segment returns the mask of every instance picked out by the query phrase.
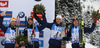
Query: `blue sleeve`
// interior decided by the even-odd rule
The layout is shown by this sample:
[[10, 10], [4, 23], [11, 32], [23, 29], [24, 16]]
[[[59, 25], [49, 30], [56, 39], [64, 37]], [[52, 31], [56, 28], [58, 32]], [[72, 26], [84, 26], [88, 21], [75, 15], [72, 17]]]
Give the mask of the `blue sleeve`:
[[96, 26], [94, 23], [93, 23], [91, 28], [87, 27], [84, 27], [84, 33], [89, 33], [93, 32]]
[[5, 33], [7, 29], [8, 28], [4, 26], [2, 22], [3, 22], [3, 17], [0, 17], [0, 26], [1, 30]]
[[55, 23], [47, 23], [47, 26], [46, 27], [50, 29], [53, 27], [51, 26]]
[[46, 17], [44, 15], [43, 18], [43, 24], [41, 26], [37, 26], [39, 31], [42, 31], [47, 25]]
[[[53, 23], [47, 23], [45, 16], [42, 16], [43, 18], [46, 22], [44, 24], [43, 20], [41, 20], [35, 13], [35, 18], [39, 23], [43, 25], [47, 24], [47, 26], [46, 27], [50, 29], [52, 28]], [[44, 28], [44, 27], [43, 26], [43, 28]]]
[[[47, 18], [43, 17], [45, 20], [47, 24], [47, 26], [46, 27], [50, 29], [52, 28], [53, 23], [47, 23], [46, 19]], [[37, 16], [35, 16], [35, 18], [39, 23], [40, 24], [44, 25], [43, 24], [43, 20], [42, 20]]]

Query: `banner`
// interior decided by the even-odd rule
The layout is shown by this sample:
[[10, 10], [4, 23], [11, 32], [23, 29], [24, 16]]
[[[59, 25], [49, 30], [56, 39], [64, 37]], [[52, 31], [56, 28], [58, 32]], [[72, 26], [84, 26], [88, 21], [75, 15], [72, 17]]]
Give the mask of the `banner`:
[[7, 0], [0, 0], [0, 7], [8, 7], [9, 1]]

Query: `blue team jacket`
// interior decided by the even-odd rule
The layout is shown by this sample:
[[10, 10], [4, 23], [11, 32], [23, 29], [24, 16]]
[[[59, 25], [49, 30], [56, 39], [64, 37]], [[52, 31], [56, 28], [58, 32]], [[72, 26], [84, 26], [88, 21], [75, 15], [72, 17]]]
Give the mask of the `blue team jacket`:
[[[89, 27], [84, 27], [84, 33], [90, 33], [94, 31], [95, 27], [97, 26], [93, 22], [92, 27], [90, 28]], [[70, 29], [67, 35], [67, 39], [69, 41], [71, 39], [71, 36], [73, 36], [74, 31], [73, 32], [74, 28], [78, 28], [79, 26], [74, 26], [74, 25]], [[79, 46], [79, 41], [78, 41], [75, 43], [72, 41], [72, 46]], [[85, 45], [85, 42], [84, 45]], [[78, 31], [79, 32], [79, 31]], [[72, 38], [73, 38], [73, 37]]]
[[[43, 30], [47, 24], [46, 23], [46, 18], [45, 17], [41, 17], [43, 18], [43, 24], [37, 26], [36, 25], [34, 30], [35, 32], [35, 36], [34, 43], [34, 47], [39, 47], [39, 32]], [[27, 25], [27, 32], [24, 28], [23, 34], [24, 32], [24, 36], [30, 36], [29, 33], [32, 33], [33, 27], [33, 25]], [[39, 19], [40, 19], [40, 18], [39, 17]], [[31, 39], [31, 41], [32, 41], [32, 40]]]
[[5, 42], [5, 44], [15, 44], [15, 40], [14, 39], [16, 34], [15, 29], [17, 28], [15, 28], [10, 25], [8, 26], [10, 27], [6, 27], [2, 24], [3, 20], [3, 17], [0, 17], [0, 26], [1, 30], [5, 33], [5, 39], [6, 37]]
[[[55, 19], [53, 23], [47, 23], [47, 20], [45, 24], [48, 24], [45, 26], [51, 30], [51, 32], [50, 32], [51, 34], [50, 33], [51, 36], [49, 40], [49, 44], [53, 45], [58, 47], [61, 47], [61, 39], [59, 38], [61, 35], [60, 34], [61, 33], [61, 24], [58, 24], [55, 22]], [[41, 24], [43, 24], [43, 21], [40, 18], [36, 16], [35, 19]], [[52, 31], [54, 31], [55, 32], [55, 34], [53, 34], [53, 32]], [[57, 30], [57, 29], [59, 29]], [[53, 35], [54, 35], [54, 36]], [[56, 38], [55, 38], [56, 37]]]

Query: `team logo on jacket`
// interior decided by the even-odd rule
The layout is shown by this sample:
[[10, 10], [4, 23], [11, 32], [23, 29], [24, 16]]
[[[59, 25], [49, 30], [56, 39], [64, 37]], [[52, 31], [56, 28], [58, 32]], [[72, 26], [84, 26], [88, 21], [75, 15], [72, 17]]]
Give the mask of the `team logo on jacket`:
[[79, 43], [79, 28], [72, 28], [72, 33], [71, 31], [72, 37], [72, 43]]
[[62, 37], [61, 36], [61, 27], [59, 26], [53, 25], [52, 29], [50, 30], [52, 30], [51, 35], [51, 37], [58, 38]]

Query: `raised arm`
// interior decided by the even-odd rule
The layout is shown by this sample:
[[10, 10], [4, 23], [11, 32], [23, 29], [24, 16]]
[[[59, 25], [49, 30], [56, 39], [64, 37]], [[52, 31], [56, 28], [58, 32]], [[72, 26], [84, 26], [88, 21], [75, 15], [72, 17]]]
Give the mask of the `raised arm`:
[[[50, 29], [51, 29], [51, 28], [53, 24], [54, 23], [47, 23], [46, 17], [45, 16], [45, 12], [40, 13], [42, 14], [42, 16], [43, 20], [42, 20], [37, 16], [35, 12], [34, 11], [34, 16], [37, 21], [41, 24], [45, 26]], [[46, 24], [48, 25], [45, 25]], [[44, 27], [43, 26], [43, 28], [44, 28]]]
[[91, 28], [87, 27], [84, 27], [84, 31], [85, 33], [89, 33], [93, 32], [96, 26], [95, 23], [93, 23]]
[[3, 18], [5, 17], [0, 17], [0, 26], [1, 30], [5, 33], [7, 29], [8, 28], [4, 26], [2, 22], [3, 22]]
[[41, 16], [43, 17], [43, 22], [41, 23], [44, 23], [40, 26], [38, 26], [39, 31], [42, 31], [47, 25], [46, 17], [45, 16]]
[[35, 19], [39, 22], [38, 23], [43, 25], [43, 20], [40, 19], [36, 14], [35, 12], [34, 15]]

